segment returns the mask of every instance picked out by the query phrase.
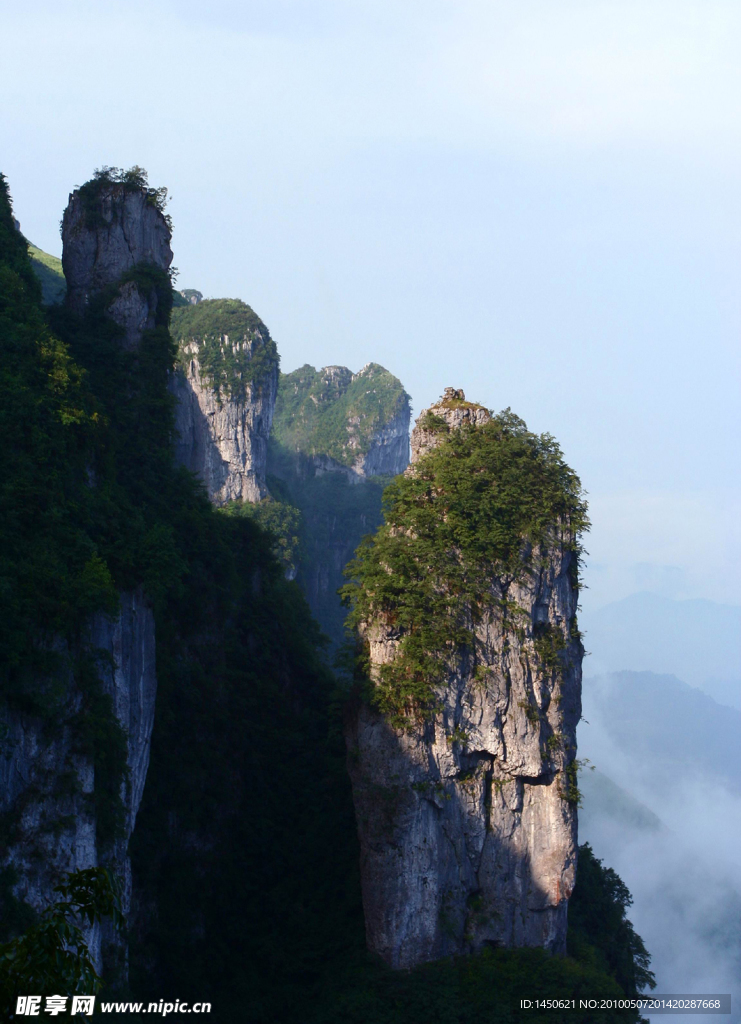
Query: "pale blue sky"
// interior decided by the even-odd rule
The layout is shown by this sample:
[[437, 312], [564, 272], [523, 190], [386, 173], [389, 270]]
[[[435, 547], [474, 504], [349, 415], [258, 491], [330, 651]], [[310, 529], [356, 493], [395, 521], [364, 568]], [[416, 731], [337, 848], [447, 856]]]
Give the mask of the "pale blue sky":
[[169, 186], [180, 286], [245, 298], [271, 327], [287, 371], [301, 365], [383, 363], [403, 380], [418, 412], [451, 384], [492, 407], [512, 406], [534, 429], [555, 433], [591, 495], [594, 525], [586, 602], [601, 604], [639, 589], [737, 603], [739, 539], [739, 301], [741, 117], [741, 7], [736, 0], [332, 0], [57, 2], [0, 3], [3, 25], [1, 167], [8, 176], [24, 232], [47, 251], [59, 253], [58, 223], [69, 191], [101, 164], [144, 165], [153, 183]]

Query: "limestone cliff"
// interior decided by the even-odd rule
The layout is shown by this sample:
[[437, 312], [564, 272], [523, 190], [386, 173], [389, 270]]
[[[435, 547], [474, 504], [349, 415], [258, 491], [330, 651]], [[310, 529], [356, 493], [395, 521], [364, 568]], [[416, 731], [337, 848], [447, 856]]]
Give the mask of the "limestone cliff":
[[[86, 615], [66, 639], [47, 635], [43, 641], [58, 665], [53, 684], [42, 677], [35, 687], [44, 696], [44, 713], [23, 711], [22, 702], [4, 709], [4, 757], [0, 759], [0, 808], [10, 835], [3, 863], [14, 870], [14, 893], [39, 910], [53, 898], [52, 889], [64, 872], [106, 864], [123, 880], [123, 911], [130, 909], [131, 875], [127, 849], [142, 797], [148, 767], [156, 691], [154, 615], [143, 588], [118, 592], [117, 611]], [[133, 354], [139, 350], [144, 332], [162, 324], [161, 300], [169, 291], [168, 271], [172, 257], [169, 224], [145, 179], [112, 177], [109, 168], [72, 194], [62, 222], [64, 271], [68, 282], [67, 304], [83, 320], [94, 305], [122, 328], [116, 343]], [[100, 964], [102, 935], [97, 931], [90, 937], [95, 957]], [[96, 475], [91, 462], [83, 472], [88, 488], [96, 488]], [[116, 959], [124, 953], [120, 937], [113, 938]]]
[[410, 413], [409, 398], [399, 380], [378, 364], [370, 363], [354, 374], [345, 367], [329, 366], [317, 371], [308, 364], [290, 374], [282, 375], [276, 409], [274, 436], [276, 443], [287, 453], [301, 454], [305, 473], [307, 459], [315, 475], [331, 472], [343, 473], [351, 484], [376, 475], [394, 476], [404, 471], [409, 461], [409, 431]]
[[[0, 759], [0, 811], [9, 832], [4, 864], [13, 868], [17, 878], [14, 893], [39, 911], [52, 899], [52, 889], [66, 872], [97, 866], [102, 862], [110, 864], [123, 881], [122, 903], [125, 914], [130, 910], [131, 875], [126, 846], [134, 828], [147, 774], [156, 695], [154, 618], [141, 590], [121, 594], [119, 613], [114, 617], [95, 615], [84, 639], [84, 647], [95, 656], [96, 670], [125, 735], [127, 775], [120, 792], [123, 809], [122, 830], [102, 854], [94, 793], [96, 782], [94, 763], [84, 751], [80, 726], [86, 695], [76, 686], [70, 673], [52, 725], [36, 716], [7, 711], [3, 713], [3, 755]], [[92, 937], [94, 958], [101, 962], [101, 935], [97, 930]]]
[[130, 350], [136, 349], [143, 331], [154, 326], [158, 300], [156, 288], [136, 279], [137, 268], [152, 267], [167, 271], [172, 263], [171, 232], [168, 221], [147, 189], [123, 182], [98, 178], [72, 193], [62, 221], [63, 250], [62, 263], [67, 286], [67, 305], [80, 316], [96, 296], [103, 296], [108, 313], [124, 329], [124, 347]]
[[[574, 884], [576, 848], [575, 730], [580, 714], [582, 648], [575, 622], [577, 600], [575, 527], [570, 523], [567, 515], [554, 519], [537, 543], [519, 540], [521, 572], [511, 558], [506, 572], [493, 562], [488, 579], [443, 636], [442, 674], [428, 690], [402, 691], [416, 670], [410, 657], [400, 673], [402, 715], [389, 713], [387, 669], [401, 666], [404, 644], [429, 634], [436, 623], [417, 621], [404, 600], [404, 588], [416, 586], [414, 575], [394, 585], [391, 547], [378, 555], [376, 582], [360, 582], [362, 599], [374, 612], [359, 625], [370, 657], [371, 696], [359, 701], [348, 728], [349, 762], [360, 838], [363, 895], [368, 946], [396, 969], [485, 945], [538, 946], [565, 953], [567, 902]], [[498, 492], [511, 486], [513, 460], [507, 461], [508, 429], [516, 440], [524, 425], [498, 425], [484, 408], [466, 402], [463, 393], [449, 389], [444, 399], [421, 414], [412, 436], [413, 459], [406, 478], [421, 516], [412, 526], [401, 510], [386, 531], [387, 542], [402, 547], [405, 560], [418, 558], [411, 539], [435, 545], [435, 533], [459, 516], [460, 508], [445, 490], [472, 486], [477, 506], [461, 520], [454, 544], [439, 556], [463, 591], [475, 562], [465, 565], [466, 533], [475, 520], [483, 529], [475, 540], [494, 538], [503, 521]], [[457, 437], [456, 459], [468, 458], [467, 440], [489, 430], [493, 463], [478, 467], [472, 461], [454, 485], [442, 462], [431, 468], [428, 455]], [[445, 604], [456, 600], [452, 583], [438, 574], [432, 580], [427, 614], [432, 617], [449, 614]], [[373, 595], [386, 586], [398, 588], [384, 603]], [[423, 574], [439, 572], [429, 564], [419, 566]], [[486, 501], [501, 510], [488, 517]], [[530, 496], [538, 501], [537, 475]], [[476, 490], [478, 474], [486, 484]]]
[[343, 571], [362, 537], [380, 524], [382, 491], [389, 478], [403, 472], [409, 461], [410, 400], [399, 380], [378, 364], [370, 364], [355, 374], [345, 367], [329, 366], [318, 371], [308, 364], [280, 378], [268, 467], [275, 496], [299, 508], [303, 519], [302, 553], [297, 578], [319, 623], [336, 646], [343, 642], [345, 611], [336, 592], [345, 583]]
[[266, 496], [267, 445], [273, 417], [278, 379], [277, 351], [266, 327], [248, 306], [240, 300], [201, 300], [174, 310], [171, 320], [171, 331], [179, 347], [179, 365], [171, 380], [171, 390], [177, 399], [176, 420], [176, 460], [199, 476], [215, 504], [220, 505], [233, 500], [257, 502]]

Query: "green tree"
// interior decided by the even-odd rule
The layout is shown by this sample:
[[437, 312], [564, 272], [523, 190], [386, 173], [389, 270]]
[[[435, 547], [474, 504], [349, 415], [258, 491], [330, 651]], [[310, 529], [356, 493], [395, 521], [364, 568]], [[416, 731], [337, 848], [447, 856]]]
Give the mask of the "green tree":
[[579, 849], [576, 887], [569, 904], [568, 946], [570, 955], [592, 963], [615, 978], [627, 995], [635, 995], [655, 986], [655, 976], [650, 970], [651, 958], [642, 940], [627, 917], [627, 911], [633, 900], [628, 888], [613, 869], [603, 866], [603, 862], [596, 858], [589, 844], [583, 844]]
[[95, 994], [101, 989], [102, 981], [95, 968], [83, 929], [109, 918], [119, 929], [122, 924], [119, 896], [113, 876], [104, 868], [92, 868], [69, 873], [64, 882], [53, 889], [60, 897], [42, 912], [38, 921], [19, 937], [0, 945], [0, 1008], [6, 1021], [14, 1018], [17, 996], [22, 995], [52, 995]]
[[572, 551], [574, 568], [578, 570], [579, 536], [589, 525], [579, 478], [565, 463], [554, 437], [532, 434], [519, 418], [506, 409], [481, 427], [464, 426], [442, 436], [441, 444], [419, 460], [412, 475], [397, 477], [384, 492], [384, 524], [358, 548], [356, 559], [345, 570], [350, 579], [343, 592], [352, 609], [347, 621], [357, 629], [379, 617], [399, 631], [398, 653], [393, 662], [382, 667], [373, 695], [374, 702], [396, 727], [433, 713], [437, 705], [434, 687], [444, 679], [446, 665], [464, 649], [476, 655], [475, 625], [483, 609], [492, 605], [492, 581], [497, 578], [505, 585], [526, 575], [548, 547], [557, 543]]

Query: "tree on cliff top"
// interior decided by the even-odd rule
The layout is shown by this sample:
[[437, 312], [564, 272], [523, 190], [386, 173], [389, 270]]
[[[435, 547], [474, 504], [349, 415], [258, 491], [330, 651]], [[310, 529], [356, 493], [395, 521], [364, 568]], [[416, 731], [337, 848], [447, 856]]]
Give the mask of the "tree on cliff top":
[[573, 551], [575, 568], [580, 551], [579, 536], [588, 526], [587, 510], [578, 476], [564, 462], [559, 446], [551, 435], [528, 432], [524, 422], [507, 410], [477, 428], [467, 424], [451, 432], [443, 419], [434, 417], [443, 440], [416, 463], [411, 474], [396, 478], [384, 493], [384, 525], [362, 543], [345, 573], [351, 578], [342, 594], [351, 607], [349, 626], [359, 629], [379, 617], [399, 630], [398, 653], [393, 662], [382, 666], [373, 699], [379, 710], [400, 726], [410, 718], [431, 715], [436, 707], [434, 686], [444, 679], [446, 663], [461, 649], [476, 653], [475, 624], [483, 608], [492, 603], [492, 580], [508, 583], [523, 578], [535, 559], [538, 547], [556, 540]]

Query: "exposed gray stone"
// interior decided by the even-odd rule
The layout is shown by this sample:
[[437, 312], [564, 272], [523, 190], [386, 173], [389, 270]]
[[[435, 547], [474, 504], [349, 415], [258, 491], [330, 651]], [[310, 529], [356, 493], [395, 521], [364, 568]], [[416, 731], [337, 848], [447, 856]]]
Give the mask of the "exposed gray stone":
[[[111, 286], [117, 285], [125, 273], [142, 264], [148, 264], [167, 271], [172, 263], [171, 232], [165, 216], [148, 200], [144, 191], [127, 188], [121, 184], [112, 184], [102, 189], [92, 218], [80, 191], [72, 193], [62, 221], [63, 251], [62, 263], [67, 285], [67, 303], [75, 313], [82, 315], [92, 298]], [[153, 327], [157, 304], [156, 292], [152, 289], [143, 290], [130, 282], [123, 286], [108, 306], [108, 312], [124, 330], [126, 348], [133, 349], [138, 345], [143, 329]]]
[[[93, 618], [85, 642], [88, 649], [99, 652], [98, 663], [105, 692], [110, 695], [116, 715], [127, 734], [127, 763], [130, 775], [121, 788], [124, 815], [124, 833], [107, 852], [99, 850], [92, 797], [95, 780], [94, 764], [79, 752], [79, 735], [73, 720], [82, 706], [82, 696], [69, 674], [63, 703], [57, 710], [53, 724], [15, 712], [4, 713], [0, 759], [0, 813], [12, 820], [11, 840], [1, 859], [3, 866], [12, 865], [17, 872], [16, 894], [40, 911], [54, 898], [52, 890], [64, 873], [109, 863], [123, 880], [123, 910], [129, 912], [131, 879], [127, 848], [141, 800], [148, 766], [156, 693], [154, 616], [141, 590], [121, 594], [120, 611], [114, 619], [99, 614]], [[100, 962], [100, 930], [91, 934], [95, 959]]]
[[[2, 862], [17, 869], [16, 894], [39, 910], [54, 899], [53, 887], [65, 873], [108, 863], [123, 881], [123, 911], [129, 912], [132, 881], [127, 848], [143, 793], [149, 760], [156, 690], [154, 616], [141, 589], [121, 594], [119, 612], [115, 617], [93, 616], [81, 641], [83, 649], [97, 653], [98, 674], [126, 736], [128, 776], [120, 790], [124, 813], [123, 834], [104, 850], [99, 848], [94, 800], [95, 772], [93, 761], [82, 751], [76, 719], [83, 707], [83, 696], [75, 683], [71, 667], [60, 688], [60, 701], [51, 723], [15, 712], [7, 712], [0, 759], [0, 810], [13, 823], [11, 842]], [[158, 298], [155, 289], [122, 279], [126, 272], [146, 263], [166, 272], [171, 262], [170, 229], [164, 214], [148, 201], [143, 190], [112, 184], [102, 187], [94, 209], [87, 208], [79, 191], [72, 193], [62, 222], [63, 264], [68, 287], [67, 302], [75, 313], [82, 315], [93, 297], [111, 288], [106, 312], [123, 328], [122, 347], [135, 351], [141, 342], [143, 331], [154, 326]], [[91, 949], [100, 964], [103, 935], [97, 927], [90, 935]], [[120, 937], [112, 937], [120, 956], [126, 957]], [[72, 654], [60, 641], [59, 654], [71, 660]]]
[[[241, 397], [224, 397], [202, 376], [197, 343], [192, 341], [188, 347], [189, 360], [186, 371], [179, 367], [171, 377], [170, 388], [177, 400], [176, 417], [176, 460], [198, 476], [203, 482], [212, 501], [219, 506], [234, 499], [256, 503], [267, 495], [266, 478], [267, 446], [274, 411], [278, 380], [277, 364], [260, 386], [248, 385]], [[251, 340], [227, 339], [228, 344], [252, 344]]]
[[[404, 968], [442, 956], [472, 951], [487, 943], [510, 946], [539, 946], [565, 953], [567, 902], [575, 882], [577, 809], [569, 797], [570, 779], [563, 773], [575, 757], [575, 734], [580, 708], [582, 643], [570, 634], [578, 596], [569, 570], [574, 556], [566, 536], [555, 533], [549, 544], [533, 553], [532, 570], [524, 581], [508, 585], [492, 578], [492, 603], [475, 628], [486, 657], [475, 673], [465, 662], [451, 669], [447, 684], [437, 689], [443, 710], [431, 721], [411, 731], [396, 730], [370, 706], [361, 703], [348, 729], [349, 762], [361, 845], [361, 873], [368, 945], [394, 968]], [[428, 412], [444, 419], [452, 430], [467, 421], [481, 426], [490, 416], [484, 408], [467, 404], [461, 392], [422, 412], [412, 436], [413, 465], [442, 435], [419, 427]], [[400, 637], [396, 628], [376, 621], [366, 627], [372, 674], [394, 658]], [[534, 638], [546, 625], [562, 634], [565, 646], [559, 670], [543, 670], [536, 655]], [[505, 598], [523, 610], [516, 631], [504, 624], [499, 602]]]

